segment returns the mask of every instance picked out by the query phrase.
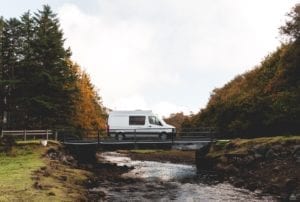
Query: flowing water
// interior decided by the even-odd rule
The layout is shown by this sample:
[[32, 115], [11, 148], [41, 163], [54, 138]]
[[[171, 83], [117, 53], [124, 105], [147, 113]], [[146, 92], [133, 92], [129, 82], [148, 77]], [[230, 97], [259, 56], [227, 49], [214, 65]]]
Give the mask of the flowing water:
[[106, 152], [101, 154], [101, 157], [110, 162], [115, 163], [119, 166], [124, 166], [135, 167], [132, 170], [122, 175], [126, 181], [122, 183], [117, 183], [107, 186], [104, 185], [93, 189], [104, 192], [107, 196], [106, 200], [111, 201], [185, 201], [189, 202], [196, 201], [275, 201], [275, 198], [268, 196], [263, 196], [256, 192], [255, 193], [244, 189], [236, 188], [227, 183], [218, 183], [212, 184], [202, 183], [196, 173], [196, 167], [191, 165], [176, 164], [170, 163], [165, 163], [150, 161], [134, 161], [124, 155], [114, 152]]

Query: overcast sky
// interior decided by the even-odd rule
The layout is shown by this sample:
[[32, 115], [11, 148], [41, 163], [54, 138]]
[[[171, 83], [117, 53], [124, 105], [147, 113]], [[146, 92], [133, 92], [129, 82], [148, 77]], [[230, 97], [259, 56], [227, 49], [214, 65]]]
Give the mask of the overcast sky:
[[6, 18], [13, 17], [18, 17], [27, 10], [35, 11], [42, 8], [42, 4], [49, 4], [58, 15], [66, 40], [66, 45], [71, 47], [73, 54], [72, 58], [76, 62], [90, 74], [92, 81], [102, 98], [104, 105], [114, 110], [131, 109], [152, 109], [155, 113], [166, 116], [170, 114], [182, 111], [186, 113], [192, 112], [196, 113], [207, 104], [210, 94], [214, 88], [221, 87], [237, 75], [254, 68], [269, 53], [275, 50], [280, 44], [278, 29], [286, 19], [285, 15], [300, 0], [250, 0], [246, 1], [238, 0], [117, 0], [28, 0], [24, 1], [12, 0], [0, 0], [0, 14]]

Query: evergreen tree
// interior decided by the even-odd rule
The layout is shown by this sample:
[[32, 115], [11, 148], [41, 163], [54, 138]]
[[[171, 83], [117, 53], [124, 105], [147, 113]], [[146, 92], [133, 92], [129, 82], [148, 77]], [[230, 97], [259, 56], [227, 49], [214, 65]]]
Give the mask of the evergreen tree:
[[3, 49], [2, 45], [3, 39], [4, 21], [2, 17], [0, 17], [0, 129], [4, 128], [3, 127], [4, 103], [4, 94], [3, 75], [3, 68], [2, 53]]
[[2, 34], [2, 40], [1, 44], [2, 50], [1, 49], [2, 72], [2, 84], [4, 105], [3, 112], [7, 121], [6, 127], [9, 128], [14, 127], [13, 122], [14, 124], [14, 114], [17, 108], [17, 105], [15, 97], [16, 96], [15, 91], [16, 85], [19, 81], [16, 76], [16, 72], [19, 67], [19, 62], [22, 57], [20, 50], [21, 45], [20, 42], [20, 21], [15, 18], [5, 21]]
[[41, 127], [51, 126], [66, 125], [70, 124], [69, 119], [74, 109], [74, 103], [72, 99], [72, 95], [75, 91], [74, 84], [76, 77], [68, 66], [67, 61], [70, 56], [70, 51], [64, 48], [64, 43], [63, 34], [59, 27], [58, 19], [47, 4], [42, 10], [35, 14], [34, 19], [36, 26], [35, 33], [36, 35], [33, 43], [35, 75], [35, 80], [31, 82], [34, 86], [34, 94], [32, 98], [32, 117], [36, 118], [35, 122], [39, 123]]

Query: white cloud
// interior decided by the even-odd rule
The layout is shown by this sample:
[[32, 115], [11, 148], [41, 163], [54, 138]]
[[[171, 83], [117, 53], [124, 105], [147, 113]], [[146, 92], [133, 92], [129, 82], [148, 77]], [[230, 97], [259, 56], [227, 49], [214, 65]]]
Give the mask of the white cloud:
[[241, 73], [259, 63], [264, 56], [275, 49], [278, 44], [278, 27], [283, 23], [284, 15], [296, 1], [286, 1], [256, 0], [250, 1], [228, 0], [205, 1], [191, 0], [187, 1], [173, 0], [154, 0], [150, 1], [142, 0], [99, 0], [96, 14], [85, 13], [82, 9], [74, 4], [64, 4], [59, 10], [60, 21], [69, 45], [73, 51], [73, 57], [91, 76], [93, 82], [99, 89], [105, 105], [113, 109], [127, 109], [150, 108], [162, 115], [180, 111], [188, 112], [192, 110], [194, 111], [204, 106], [212, 89], [223, 84], [237, 74]]

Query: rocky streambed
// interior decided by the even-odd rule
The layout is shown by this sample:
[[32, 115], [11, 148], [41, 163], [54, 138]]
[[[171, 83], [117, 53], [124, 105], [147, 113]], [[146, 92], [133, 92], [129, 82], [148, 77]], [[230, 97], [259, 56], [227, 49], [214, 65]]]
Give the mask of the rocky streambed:
[[269, 195], [263, 195], [260, 191], [252, 192], [246, 189], [241, 188], [237, 188], [228, 183], [224, 182], [220, 183], [212, 177], [206, 177], [208, 173], [197, 174], [197, 170], [194, 165], [178, 164], [165, 162], [132, 160], [128, 155], [115, 152], [98, 153], [98, 158], [101, 164], [95, 171], [95, 178], [89, 182], [89, 193], [93, 200], [116, 201], [240, 201], [244, 200], [249, 201], [276, 201], [276, 198]]

